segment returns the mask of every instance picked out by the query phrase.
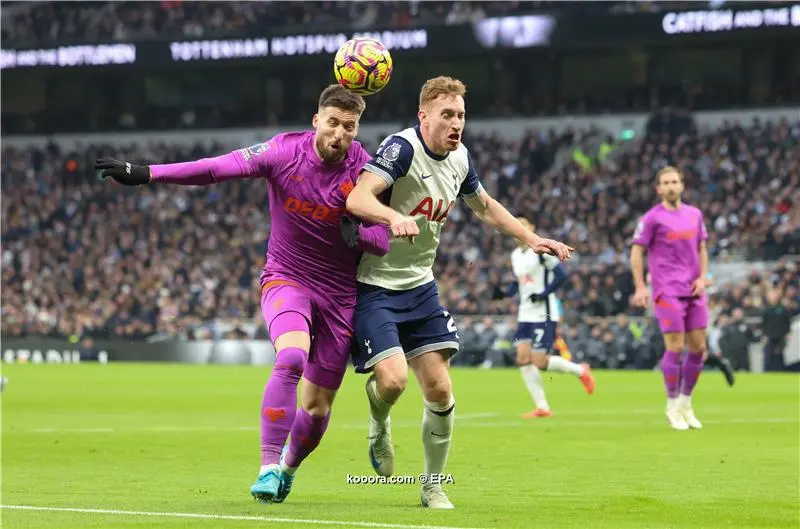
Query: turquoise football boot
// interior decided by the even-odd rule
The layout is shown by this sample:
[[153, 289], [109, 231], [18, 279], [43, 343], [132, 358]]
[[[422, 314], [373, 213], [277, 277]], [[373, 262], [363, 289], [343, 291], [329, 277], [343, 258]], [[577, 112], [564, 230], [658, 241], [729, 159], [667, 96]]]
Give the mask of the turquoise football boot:
[[276, 466], [259, 475], [256, 481], [251, 488], [251, 493], [255, 499], [262, 503], [271, 503], [275, 501], [279, 493], [281, 482], [281, 475], [280, 468]]

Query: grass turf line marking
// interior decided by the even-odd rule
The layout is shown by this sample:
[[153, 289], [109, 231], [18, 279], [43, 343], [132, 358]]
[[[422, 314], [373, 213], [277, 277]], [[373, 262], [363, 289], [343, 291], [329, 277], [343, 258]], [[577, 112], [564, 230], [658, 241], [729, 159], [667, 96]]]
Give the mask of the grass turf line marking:
[[315, 525], [326, 525], [388, 529], [478, 529], [476, 528], [403, 524], [312, 519], [299, 519], [276, 517], [237, 515], [224, 515], [192, 513], [133, 511], [110, 509], [99, 509], [37, 506], [23, 505], [0, 505], [0, 509], [32, 511], [67, 512], [85, 514], [101, 514], [125, 516], [139, 516], [162, 517], [241, 521], [253, 521], [273, 523], [289, 523]]

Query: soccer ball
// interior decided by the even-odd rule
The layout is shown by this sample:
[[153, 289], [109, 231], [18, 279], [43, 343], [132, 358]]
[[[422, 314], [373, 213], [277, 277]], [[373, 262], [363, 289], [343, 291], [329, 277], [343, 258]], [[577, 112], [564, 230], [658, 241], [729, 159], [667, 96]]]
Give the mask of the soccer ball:
[[336, 53], [334, 60], [334, 74], [339, 84], [356, 94], [364, 96], [377, 93], [387, 85], [391, 77], [393, 66], [392, 58], [387, 48], [379, 41], [368, 38], [356, 38], [345, 42]]

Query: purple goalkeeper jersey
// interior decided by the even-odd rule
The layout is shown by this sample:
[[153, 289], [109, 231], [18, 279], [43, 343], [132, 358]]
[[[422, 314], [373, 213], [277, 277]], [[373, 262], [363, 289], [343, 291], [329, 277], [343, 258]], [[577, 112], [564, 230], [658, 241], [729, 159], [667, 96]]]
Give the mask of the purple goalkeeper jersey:
[[[346, 197], [353, 188], [358, 175], [371, 156], [357, 141], [353, 142], [344, 161], [338, 164], [321, 161], [314, 150], [315, 133], [311, 131], [279, 134], [268, 141], [221, 156], [192, 162], [150, 166], [152, 180], [188, 185], [217, 183], [232, 179], [261, 178], [266, 179], [271, 221], [271, 228], [266, 261], [261, 277], [261, 285], [269, 281], [284, 280], [294, 281], [316, 293], [336, 297], [356, 298], [355, 274], [361, 251], [348, 248], [340, 232], [339, 218], [346, 212]], [[360, 239], [388, 252], [388, 231], [384, 225], [361, 230]]]
[[659, 204], [649, 210], [641, 219], [636, 229], [632, 243], [647, 248], [648, 266], [651, 277], [653, 298], [663, 295], [679, 297], [687, 297], [692, 295], [692, 284], [701, 274], [699, 252], [700, 243], [708, 238], [702, 212], [697, 208], [682, 203], [676, 210], [671, 210]]

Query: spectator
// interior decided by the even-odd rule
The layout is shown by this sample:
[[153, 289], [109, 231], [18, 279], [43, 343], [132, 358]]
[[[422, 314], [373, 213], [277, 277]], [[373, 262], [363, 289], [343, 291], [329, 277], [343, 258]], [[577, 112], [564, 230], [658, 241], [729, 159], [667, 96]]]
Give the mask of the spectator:
[[781, 371], [786, 369], [783, 356], [787, 338], [791, 329], [791, 321], [792, 315], [786, 303], [790, 300], [781, 299], [781, 291], [774, 289], [768, 293], [768, 305], [764, 309], [762, 315], [762, 329], [767, 341], [764, 351], [765, 357], [765, 369], [772, 371]]

